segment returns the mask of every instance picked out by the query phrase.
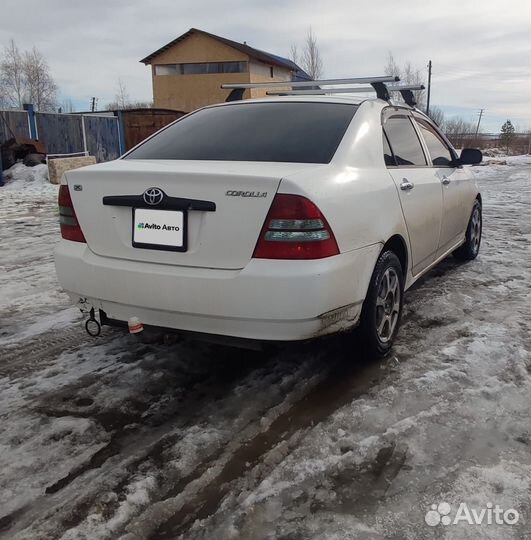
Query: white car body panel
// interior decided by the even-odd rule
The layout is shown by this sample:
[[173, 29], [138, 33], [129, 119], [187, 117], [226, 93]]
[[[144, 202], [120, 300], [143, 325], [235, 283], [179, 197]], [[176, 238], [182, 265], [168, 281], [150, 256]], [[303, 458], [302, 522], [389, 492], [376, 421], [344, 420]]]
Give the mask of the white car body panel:
[[[387, 240], [399, 237], [408, 256], [404, 272], [406, 289], [439, 259], [463, 242], [472, 205], [479, 191], [468, 168], [453, 169], [429, 167], [407, 170], [386, 168], [383, 158], [382, 113], [390, 104], [377, 99], [361, 102], [330, 164], [163, 160], [120, 160], [67, 172], [62, 182], [69, 185], [74, 208], [88, 243], [61, 240], [56, 250], [56, 265], [59, 281], [74, 301], [103, 310], [109, 318], [124, 321], [137, 316], [143, 324], [194, 332], [260, 340], [302, 340], [356, 326], [374, 266]], [[276, 192], [305, 196], [317, 205], [328, 221], [339, 248], [339, 255], [317, 260], [282, 260], [252, 259], [252, 253]], [[102, 196], [140, 193], [152, 186], [160, 187], [167, 195], [215, 201], [216, 212], [189, 212], [189, 248], [183, 253], [134, 248], [131, 244], [131, 208], [101, 205]], [[288, 101], [354, 103], [349, 97], [311, 96], [244, 101], [231, 107], [259, 101]], [[406, 193], [398, 188], [406, 171], [418, 188]], [[226, 196], [227, 189], [265, 193], [260, 197]], [[450, 176], [451, 183], [442, 185], [442, 176]], [[73, 185], [83, 186], [81, 191], [72, 190]]]
[[[338, 321], [326, 316], [331, 311], [343, 307], [351, 325], [356, 322], [374, 264], [381, 248], [377, 245], [316, 261], [274, 261], [253, 259], [241, 270], [200, 269], [155, 263], [142, 263], [99, 256], [93, 253], [85, 244], [65, 241], [60, 243], [56, 251], [56, 259], [59, 280], [75, 301], [81, 297], [87, 299], [90, 305], [107, 313], [108, 317], [123, 321], [136, 316], [146, 324], [204, 333], [226, 335], [243, 338], [270, 340], [301, 340], [328, 333], [329, 327]], [[353, 273], [360, 278], [352, 279]]]

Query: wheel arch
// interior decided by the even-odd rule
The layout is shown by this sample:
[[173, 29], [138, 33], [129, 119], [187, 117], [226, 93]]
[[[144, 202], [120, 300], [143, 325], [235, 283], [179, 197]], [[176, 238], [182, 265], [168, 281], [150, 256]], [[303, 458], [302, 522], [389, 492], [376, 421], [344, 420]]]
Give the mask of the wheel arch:
[[388, 250], [393, 251], [398, 258], [400, 262], [402, 267], [404, 280], [406, 280], [408, 269], [409, 261], [409, 257], [407, 245], [405, 239], [399, 234], [395, 234], [388, 239], [385, 243], [382, 249], [381, 253], [382, 253]]

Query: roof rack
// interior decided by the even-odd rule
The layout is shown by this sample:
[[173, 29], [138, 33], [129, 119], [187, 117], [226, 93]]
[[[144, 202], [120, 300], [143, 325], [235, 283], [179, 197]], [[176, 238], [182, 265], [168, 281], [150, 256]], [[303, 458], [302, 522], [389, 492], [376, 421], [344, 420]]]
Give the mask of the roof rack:
[[[266, 92], [267, 95], [278, 96], [301, 95], [316, 95], [339, 94], [362, 93], [374, 91], [378, 91], [372, 86], [366, 86], [362, 87], [323, 88], [313, 89], [293, 90]], [[416, 101], [413, 91], [424, 90], [426, 86], [422, 85], [385, 85], [387, 92], [400, 92], [404, 100], [409, 106], [413, 107], [416, 105]]]
[[222, 84], [220, 88], [233, 90], [225, 101], [231, 101], [242, 100], [244, 89], [259, 88], [276, 88], [288, 86], [292, 88], [302, 88], [319, 89], [319, 85], [334, 85], [357, 84], [371, 84], [377, 93], [378, 97], [388, 100], [389, 96], [384, 83], [389, 82], [398, 82], [400, 79], [396, 76], [383, 75], [385, 76], [332, 79], [326, 79], [307, 81], [280, 81], [264, 83], [250, 83], [228, 84]]
[[[222, 84], [220, 88], [232, 90], [226, 100], [227, 102], [241, 100], [246, 89], [259, 88], [279, 88], [289, 86], [291, 90], [272, 92], [267, 92], [267, 95], [276, 95], [280, 96], [293, 95], [321, 95], [337, 93], [357, 93], [371, 91], [376, 91], [377, 97], [386, 101], [390, 100], [390, 92], [399, 91], [407, 104], [413, 107], [417, 104], [412, 90], [424, 90], [424, 85], [394, 85], [388, 86], [384, 83], [394, 83], [400, 81], [399, 76], [386, 76], [331, 79], [327, 79], [307, 81], [279, 81], [263, 83], [248, 83]], [[322, 85], [331, 86], [339, 86], [348, 84], [370, 84], [370, 87], [326, 88], [321, 88]]]
[[245, 88], [243, 89], [256, 88], [276, 88], [288, 85], [293, 88], [310, 87], [314, 87], [320, 85], [366, 84], [392, 82], [396, 82], [400, 80], [400, 78], [396, 76], [389, 76], [387, 76], [351, 78], [329, 79], [302, 81], [280, 81], [260, 83], [245, 83], [223, 84], [222, 83], [221, 88], [228, 89]]

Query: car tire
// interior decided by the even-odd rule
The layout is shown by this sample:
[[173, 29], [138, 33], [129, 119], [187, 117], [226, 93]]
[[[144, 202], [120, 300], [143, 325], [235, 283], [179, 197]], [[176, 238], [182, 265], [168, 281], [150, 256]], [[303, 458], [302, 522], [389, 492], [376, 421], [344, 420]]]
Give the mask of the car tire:
[[482, 230], [482, 211], [480, 202], [477, 199], [474, 204], [466, 232], [465, 242], [457, 249], [453, 253], [454, 257], [459, 260], [466, 261], [472, 260], [476, 258], [478, 254], [481, 242]]
[[358, 335], [363, 351], [369, 358], [380, 358], [385, 356], [390, 352], [399, 327], [403, 304], [404, 286], [404, 279], [402, 265], [393, 251], [384, 251], [378, 259], [373, 272], [366, 297], [363, 304]]

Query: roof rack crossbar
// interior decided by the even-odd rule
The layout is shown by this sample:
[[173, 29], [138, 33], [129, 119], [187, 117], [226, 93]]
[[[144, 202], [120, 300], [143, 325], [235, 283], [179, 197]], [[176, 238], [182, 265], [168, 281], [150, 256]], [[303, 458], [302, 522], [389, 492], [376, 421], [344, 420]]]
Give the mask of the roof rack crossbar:
[[266, 94], [271, 96], [296, 95], [324, 95], [328, 94], [351, 93], [356, 93], [371, 92], [374, 90], [372, 86], [361, 86], [357, 87], [328, 88], [310, 89], [289, 90], [283, 91], [267, 91]]
[[[374, 86], [365, 86], [361, 87], [352, 87], [330, 88], [307, 89], [278, 91], [267, 91], [266, 95], [277, 96], [302, 95], [316, 95], [341, 94], [362, 93], [375, 91]], [[425, 89], [424, 85], [385, 85], [388, 92], [400, 92], [407, 104], [407, 101], [403, 94], [407, 96], [415, 90], [421, 90]]]
[[296, 88], [313, 87], [321, 85], [333, 85], [356, 84], [373, 84], [389, 82], [398, 82], [400, 79], [396, 76], [381, 76], [377, 77], [367, 77], [353, 78], [313, 80], [309, 81], [281, 81], [262, 83], [246, 83], [222, 84], [220, 88], [227, 89], [233, 89], [240, 88], [244, 89], [259, 88], [276, 88], [288, 86], [292, 88]]

